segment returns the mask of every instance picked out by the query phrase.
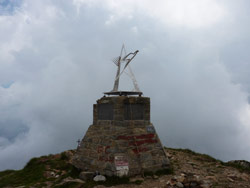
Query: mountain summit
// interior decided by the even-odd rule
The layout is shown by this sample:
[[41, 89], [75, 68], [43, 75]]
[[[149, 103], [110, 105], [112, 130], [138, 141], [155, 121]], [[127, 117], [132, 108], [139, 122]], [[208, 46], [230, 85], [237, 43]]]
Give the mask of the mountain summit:
[[165, 171], [159, 171], [153, 174], [147, 173], [132, 177], [105, 177], [106, 181], [93, 181], [95, 174], [90, 174], [88, 178], [72, 165], [72, 157], [76, 151], [72, 150], [66, 151], [59, 154], [39, 157], [39, 158], [32, 158], [22, 170], [8, 170], [0, 172], [0, 188], [42, 188], [63, 187], [88, 188], [92, 187], [101, 188], [105, 187], [122, 188], [148, 187], [151, 188], [155, 187], [160, 188], [172, 188], [177, 187], [182, 188], [208, 188], [212, 187], [221, 188], [245, 188], [250, 187], [250, 163], [246, 161], [232, 161], [225, 163], [204, 154], [200, 154], [187, 149], [179, 149], [167, 148], [166, 152], [171, 162], [171, 170]]

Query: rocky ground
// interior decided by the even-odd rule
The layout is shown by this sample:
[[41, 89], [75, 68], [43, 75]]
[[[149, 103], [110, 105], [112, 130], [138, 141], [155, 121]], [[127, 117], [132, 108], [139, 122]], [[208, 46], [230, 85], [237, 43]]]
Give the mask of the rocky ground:
[[[212, 187], [221, 188], [239, 188], [250, 187], [250, 174], [246, 167], [243, 171], [242, 166], [237, 166], [233, 167], [228, 164], [214, 159], [209, 156], [196, 153], [189, 150], [184, 150], [172, 149], [168, 148], [167, 151], [174, 170], [174, 174], [167, 175], [148, 177], [144, 177], [143, 182], [139, 185], [119, 185], [113, 187], [119, 188], [123, 188], [128, 187], [133, 188], [137, 187], [160, 188], [167, 188], [176, 187], [183, 188], [181, 187], [196, 188], [208, 188]], [[99, 188], [104, 186], [98, 186]]]
[[32, 159], [22, 170], [16, 171], [11, 170], [0, 172], [0, 187], [11, 188], [15, 187], [22, 188], [28, 187], [32, 188], [39, 187], [75, 187], [79, 188], [84, 187], [92, 187], [101, 188], [109, 186], [115, 188], [133, 188], [137, 187], [162, 188], [174, 187], [205, 188], [213, 187], [222, 188], [239, 188], [250, 187], [250, 163], [243, 161], [234, 161], [230, 163], [224, 163], [206, 155], [196, 153], [190, 150], [176, 149], [167, 148], [166, 150], [172, 164], [173, 172], [170, 174], [144, 174], [144, 175], [131, 178], [122, 178], [124, 179], [112, 178], [108, 179], [104, 182], [96, 182], [92, 180], [88, 181], [80, 179], [79, 176], [80, 172], [71, 165], [71, 158], [75, 151], [67, 151], [60, 154], [40, 157]]

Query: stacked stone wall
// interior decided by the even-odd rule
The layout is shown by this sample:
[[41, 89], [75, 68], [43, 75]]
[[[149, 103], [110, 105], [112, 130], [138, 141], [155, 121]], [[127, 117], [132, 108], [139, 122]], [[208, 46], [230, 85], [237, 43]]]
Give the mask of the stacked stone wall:
[[[98, 100], [94, 107], [93, 124], [88, 129], [83, 139], [80, 144], [74, 157], [73, 164], [84, 171], [98, 171], [102, 174], [109, 176], [118, 175], [122, 172], [126, 175], [131, 176], [142, 173], [146, 171], [155, 171], [169, 167], [169, 161], [165, 153], [154, 127], [150, 122], [150, 99], [145, 97], [128, 97], [122, 96], [120, 97], [104, 97]], [[124, 120], [124, 104], [144, 104], [143, 115], [143, 120]], [[113, 120], [98, 120], [98, 104], [106, 104], [104, 103], [113, 104]]]

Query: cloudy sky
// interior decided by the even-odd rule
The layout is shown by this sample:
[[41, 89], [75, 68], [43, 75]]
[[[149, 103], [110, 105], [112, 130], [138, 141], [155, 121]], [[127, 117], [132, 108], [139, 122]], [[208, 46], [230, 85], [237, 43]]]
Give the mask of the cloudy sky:
[[[151, 97], [152, 121], [164, 145], [171, 147], [189, 148], [198, 152], [206, 153], [222, 160], [242, 159], [250, 160], [250, 56], [250, 2], [246, 0], [141, 0], [52, 0], [35, 1], [31, 0], [0, 0], [0, 170], [22, 168], [30, 158], [37, 156], [60, 152], [69, 149], [76, 148], [76, 141], [84, 136], [85, 132], [92, 121], [92, 106], [98, 98], [102, 97], [102, 92], [111, 90], [115, 75], [116, 67], [110, 60], [118, 55], [122, 44], [126, 44], [127, 51], [140, 51], [131, 65], [135, 74], [140, 87], [145, 96]], [[124, 87], [130, 87], [125, 76], [121, 81]]]

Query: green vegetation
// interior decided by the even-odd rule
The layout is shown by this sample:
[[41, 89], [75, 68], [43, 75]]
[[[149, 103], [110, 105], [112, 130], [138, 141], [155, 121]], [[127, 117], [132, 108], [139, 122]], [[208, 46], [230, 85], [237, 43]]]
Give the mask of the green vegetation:
[[219, 162], [221, 165], [226, 166], [232, 167], [237, 169], [241, 172], [249, 173], [250, 175], [250, 168], [246, 167], [244, 167], [244, 166], [237, 163], [228, 162], [224, 162], [220, 160], [214, 158], [206, 154], [203, 154], [197, 153], [189, 149], [182, 149], [180, 148], [176, 149], [172, 148], [168, 148], [164, 147], [168, 150], [175, 151], [179, 151], [195, 156], [194, 159], [197, 160], [207, 162]]
[[224, 163], [225, 162], [221, 163], [225, 166], [229, 166], [237, 169], [241, 172], [249, 173], [250, 175], [250, 168], [242, 166], [242, 165], [235, 163], [228, 162]]
[[144, 172], [144, 176], [152, 176], [153, 178], [154, 175], [159, 176], [165, 175], [174, 174], [174, 171], [172, 167], [167, 168], [169, 169], [164, 169], [156, 171], [157, 172], [148, 171]]
[[37, 158], [32, 158], [22, 170], [14, 171], [5, 171], [0, 174], [0, 187], [9, 186], [19, 186], [24, 185], [29, 186], [37, 182], [43, 182], [46, 180], [43, 175], [43, 173], [45, 169], [45, 165], [41, 163], [39, 163]]
[[221, 162], [221, 161], [214, 158], [206, 154], [201, 154], [193, 151], [189, 149], [183, 149], [179, 148], [177, 149], [171, 148], [167, 148], [165, 149], [175, 151], [179, 151], [192, 155], [196, 156], [193, 158], [196, 160], [207, 162]]
[[75, 182], [68, 182], [66, 183], [62, 184], [64, 185], [57, 185], [53, 187], [57, 188], [74, 188], [79, 187], [79, 183]]
[[174, 174], [174, 171], [172, 167], [168, 168], [170, 169], [165, 169], [159, 170], [155, 172], [155, 175], [160, 176], [165, 175]]
[[6, 176], [16, 171], [14, 170], [6, 170], [1, 172], [0, 173], [0, 177]]
[[[11, 186], [15, 187], [19, 186], [23, 186], [27, 188], [31, 186], [39, 188], [48, 186], [48, 184], [53, 187], [68, 188], [76, 188], [82, 186], [87, 188], [91, 188], [98, 185], [103, 185], [108, 187], [117, 185], [126, 184], [140, 184], [144, 181], [139, 179], [133, 182], [130, 182], [129, 177], [122, 177], [122, 178], [114, 176], [112, 177], [106, 177], [106, 181], [102, 182], [96, 182], [92, 180], [88, 180], [83, 184], [76, 182], [70, 181], [65, 183], [64, 179], [71, 177], [74, 179], [79, 178], [80, 171], [76, 168], [70, 163], [70, 157], [73, 153], [73, 151], [69, 152], [64, 152], [60, 154], [54, 155], [43, 156], [38, 158], [34, 158], [29, 161], [22, 170], [7, 170], [0, 172], [0, 188], [3, 187]], [[198, 161], [202, 162], [204, 169], [208, 164], [208, 167], [216, 163], [219, 168], [224, 168], [227, 166], [235, 168], [242, 172], [250, 173], [250, 168], [242, 165], [236, 162], [235, 163], [229, 162], [226, 163], [216, 159], [208, 155], [204, 154], [197, 153], [189, 149], [176, 149], [168, 148], [166, 149], [173, 152], [171, 153], [179, 153], [181, 156], [191, 158]], [[165, 175], [174, 174], [173, 165], [170, 168], [157, 171], [156, 172], [148, 171], [144, 172], [144, 176], [150, 176], [153, 178], [157, 178], [160, 176]], [[178, 165], [178, 161], [172, 160], [172, 163], [177, 169]]]
[[62, 161], [63, 160], [69, 160], [69, 158], [66, 154], [66, 152], [62, 152], [60, 157]]
[[[24, 186], [28, 187], [29, 186], [36, 185], [36, 187], [41, 187], [47, 184], [44, 183], [48, 181], [56, 182], [60, 182], [63, 178], [71, 176], [73, 178], [74, 178], [78, 177], [80, 172], [72, 165], [66, 160], [68, 159], [65, 153], [60, 154], [62, 155], [55, 155], [43, 156], [39, 158], [34, 158], [30, 160], [22, 170], [8, 170], [1, 172], [0, 173], [0, 187], [11, 186]], [[46, 171], [51, 172], [57, 172], [63, 171], [65, 174], [56, 179], [55, 177], [51, 176], [46, 176]]]

